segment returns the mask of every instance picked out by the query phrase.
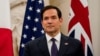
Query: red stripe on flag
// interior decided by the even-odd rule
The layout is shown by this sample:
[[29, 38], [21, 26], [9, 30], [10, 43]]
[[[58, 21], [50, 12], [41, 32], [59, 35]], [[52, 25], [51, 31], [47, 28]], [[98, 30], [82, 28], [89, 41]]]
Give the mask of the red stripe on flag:
[[83, 36], [81, 34], [81, 42], [84, 50], [85, 52], [85, 40]]
[[13, 52], [12, 39], [12, 34], [11, 30], [3, 28], [0, 28], [0, 56], [13, 56]]

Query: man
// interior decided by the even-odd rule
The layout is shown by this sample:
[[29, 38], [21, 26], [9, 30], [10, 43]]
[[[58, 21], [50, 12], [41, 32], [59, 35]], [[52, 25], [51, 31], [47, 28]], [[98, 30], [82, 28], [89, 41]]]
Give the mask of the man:
[[61, 11], [56, 7], [54, 6], [48, 5], [50, 6], [46, 6], [41, 12], [41, 16], [42, 18], [41, 22], [45, 32], [45, 35], [39, 38], [34, 40], [27, 43], [25, 47], [24, 56], [84, 56], [83, 49], [81, 44], [78, 40], [68, 37], [64, 35], [60, 32], [60, 28], [62, 24], [63, 20]]

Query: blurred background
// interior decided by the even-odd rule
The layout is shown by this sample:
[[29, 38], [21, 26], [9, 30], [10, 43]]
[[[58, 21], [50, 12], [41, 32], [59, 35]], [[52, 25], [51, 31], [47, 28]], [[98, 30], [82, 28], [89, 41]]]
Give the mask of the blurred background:
[[[13, 25], [11, 25], [13, 33], [13, 42], [14, 56], [18, 56], [20, 41], [21, 39], [22, 29], [24, 17], [27, 3], [27, 0], [10, 0], [10, 4], [11, 18], [11, 24]], [[94, 56], [100, 56], [100, 47], [99, 49], [100, 45], [100, 42], [99, 44], [100, 38], [100, 5], [99, 7], [100, 3], [100, 0], [88, 0], [89, 15], [90, 24], [90, 28], [92, 37], [93, 48], [93, 52]], [[69, 16], [68, 18], [70, 5], [71, 4], [71, 0], [44, 0], [45, 6], [48, 5], [54, 5], [60, 8], [63, 14], [64, 21], [63, 25], [61, 29], [62, 32], [67, 35], [68, 33], [68, 22]]]

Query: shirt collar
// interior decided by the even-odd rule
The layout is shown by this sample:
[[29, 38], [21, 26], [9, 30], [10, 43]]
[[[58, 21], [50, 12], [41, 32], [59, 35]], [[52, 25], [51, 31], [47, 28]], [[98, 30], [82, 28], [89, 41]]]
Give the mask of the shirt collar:
[[[54, 38], [59, 42], [61, 37], [61, 33], [59, 32]], [[46, 38], [48, 43], [52, 38], [52, 37], [46, 33]]]

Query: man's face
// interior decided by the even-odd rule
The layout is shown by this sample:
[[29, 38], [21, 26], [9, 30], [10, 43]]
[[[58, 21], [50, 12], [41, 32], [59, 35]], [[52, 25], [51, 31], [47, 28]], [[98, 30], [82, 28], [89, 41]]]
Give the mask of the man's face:
[[60, 29], [63, 19], [58, 17], [57, 11], [54, 9], [48, 9], [50, 10], [46, 10], [43, 14], [42, 26], [43, 26], [45, 32], [50, 33], [59, 32], [60, 30]]

